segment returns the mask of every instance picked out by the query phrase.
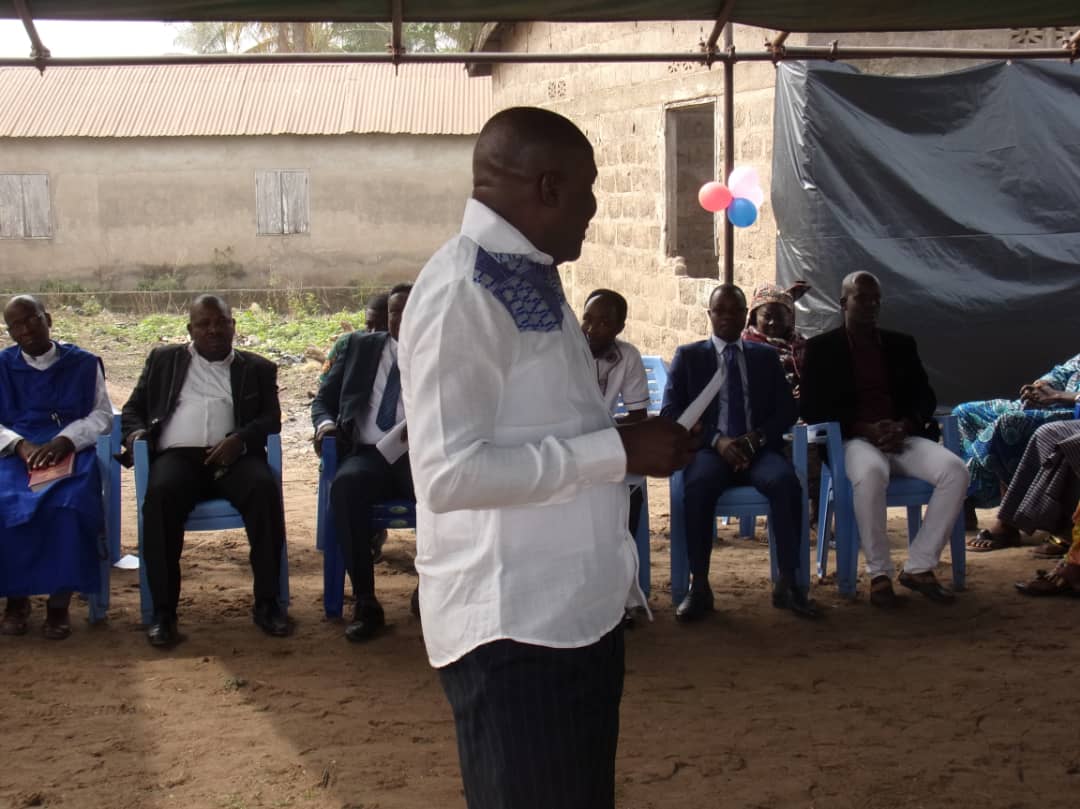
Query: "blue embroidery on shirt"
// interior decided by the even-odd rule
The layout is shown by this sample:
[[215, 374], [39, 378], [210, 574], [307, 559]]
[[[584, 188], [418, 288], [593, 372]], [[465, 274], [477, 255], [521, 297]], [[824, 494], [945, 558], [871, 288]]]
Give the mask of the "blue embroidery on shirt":
[[562, 306], [565, 300], [560, 278], [554, 265], [541, 264], [519, 254], [490, 253], [478, 248], [473, 277], [474, 281], [484, 287], [507, 309], [519, 331], [549, 332], [560, 330], [563, 318]]

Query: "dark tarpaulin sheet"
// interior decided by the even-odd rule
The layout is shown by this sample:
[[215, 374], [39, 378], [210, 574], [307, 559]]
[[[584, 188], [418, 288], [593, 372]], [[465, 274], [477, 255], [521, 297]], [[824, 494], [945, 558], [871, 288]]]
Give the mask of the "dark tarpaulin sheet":
[[[781, 30], [829, 32], [1066, 26], [1080, 22], [1077, 0], [877, 0], [871, 4], [865, 0], [737, 0], [730, 15], [733, 22]], [[392, 4], [387, 0], [100, 0], [31, 0], [28, 5], [36, 19], [247, 20], [270, 21], [388, 21]], [[724, 4], [722, 0], [402, 0], [402, 10], [406, 21], [469, 21], [492, 22], [539, 20], [592, 21], [678, 20], [715, 20]], [[17, 17], [12, 0], [0, 0], [0, 19]]]
[[867, 270], [879, 276], [883, 287], [882, 326], [913, 334], [941, 403], [1017, 395], [1018, 388], [1080, 351], [1080, 64], [995, 63], [943, 75], [911, 78], [865, 75], [848, 66], [825, 63], [791, 63], [778, 66], [771, 198], [777, 222], [777, 277], [782, 286], [804, 277], [815, 289], [799, 303], [799, 330], [813, 335], [840, 324], [838, 300], [841, 279], [852, 271]]

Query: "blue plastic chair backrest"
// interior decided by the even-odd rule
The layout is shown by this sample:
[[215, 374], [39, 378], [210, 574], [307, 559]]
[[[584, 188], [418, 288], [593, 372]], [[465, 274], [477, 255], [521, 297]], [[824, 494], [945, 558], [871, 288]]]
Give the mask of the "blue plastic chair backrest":
[[[667, 379], [667, 368], [665, 362], [658, 356], [642, 356], [648, 382], [649, 394], [649, 402], [647, 408], [648, 415], [652, 416], [659, 415], [662, 403], [663, 394]], [[624, 415], [628, 412], [620, 396], [617, 401], [615, 415]]]

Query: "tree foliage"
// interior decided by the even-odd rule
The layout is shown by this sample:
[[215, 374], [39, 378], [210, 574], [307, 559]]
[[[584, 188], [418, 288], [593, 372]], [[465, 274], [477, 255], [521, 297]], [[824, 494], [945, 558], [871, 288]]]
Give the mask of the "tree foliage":
[[[390, 23], [375, 22], [355, 23], [322, 22], [308, 23], [219, 22], [196, 22], [179, 25], [174, 44], [197, 54], [253, 53], [300, 53], [385, 52], [391, 42], [392, 32]], [[477, 23], [406, 23], [403, 27], [403, 42], [408, 52], [443, 52], [468, 51], [481, 25]]]

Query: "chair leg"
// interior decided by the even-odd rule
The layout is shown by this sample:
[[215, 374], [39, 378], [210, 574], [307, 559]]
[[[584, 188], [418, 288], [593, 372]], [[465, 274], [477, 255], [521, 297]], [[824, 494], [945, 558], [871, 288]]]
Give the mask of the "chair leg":
[[738, 536], [741, 538], [753, 538], [755, 532], [757, 515], [750, 513], [745, 513], [739, 516], [739, 527]]
[[962, 510], [953, 528], [950, 540], [951, 547], [950, 549], [952, 569], [952, 588], [956, 591], [963, 591], [966, 587], [966, 538], [963, 513]]
[[779, 574], [776, 556], [776, 543], [772, 520], [768, 520], [768, 515], [766, 515], [767, 521], [768, 542], [770, 563], [770, 572], [771, 580], [774, 584], [778, 580]]
[[327, 618], [339, 618], [343, 615], [345, 571], [344, 559], [340, 548], [337, 543], [329, 543], [329, 547], [324, 548], [323, 555], [324, 601], [324, 610]]
[[278, 602], [283, 611], [287, 612], [290, 602], [289, 572], [287, 546], [287, 539], [282, 545], [280, 564]]
[[142, 514], [140, 509], [138, 520], [138, 546], [139, 558], [140, 614], [143, 625], [150, 625], [153, 621], [154, 614], [153, 601], [149, 585], [144, 551]]
[[913, 541], [921, 527], [922, 517], [922, 505], [912, 505], [907, 507], [908, 536], [909, 546]]
[[822, 580], [826, 575], [829, 553], [830, 534], [829, 530], [832, 520], [834, 506], [832, 493], [831, 477], [826, 466], [822, 468], [819, 493], [817, 543], [817, 577]]
[[642, 499], [635, 538], [638, 557], [638, 583], [647, 600], [649, 598], [651, 581], [649, 509], [647, 491], [647, 483], [642, 483]]
[[685, 597], [690, 587], [690, 577], [684, 509], [684, 485], [681, 471], [675, 473], [670, 480], [670, 559], [672, 603], [677, 606]]
[[100, 538], [99, 559], [99, 575], [98, 592], [88, 594], [89, 616], [89, 622], [94, 625], [106, 619], [110, 603], [110, 584], [112, 561], [112, 556], [107, 537]]

